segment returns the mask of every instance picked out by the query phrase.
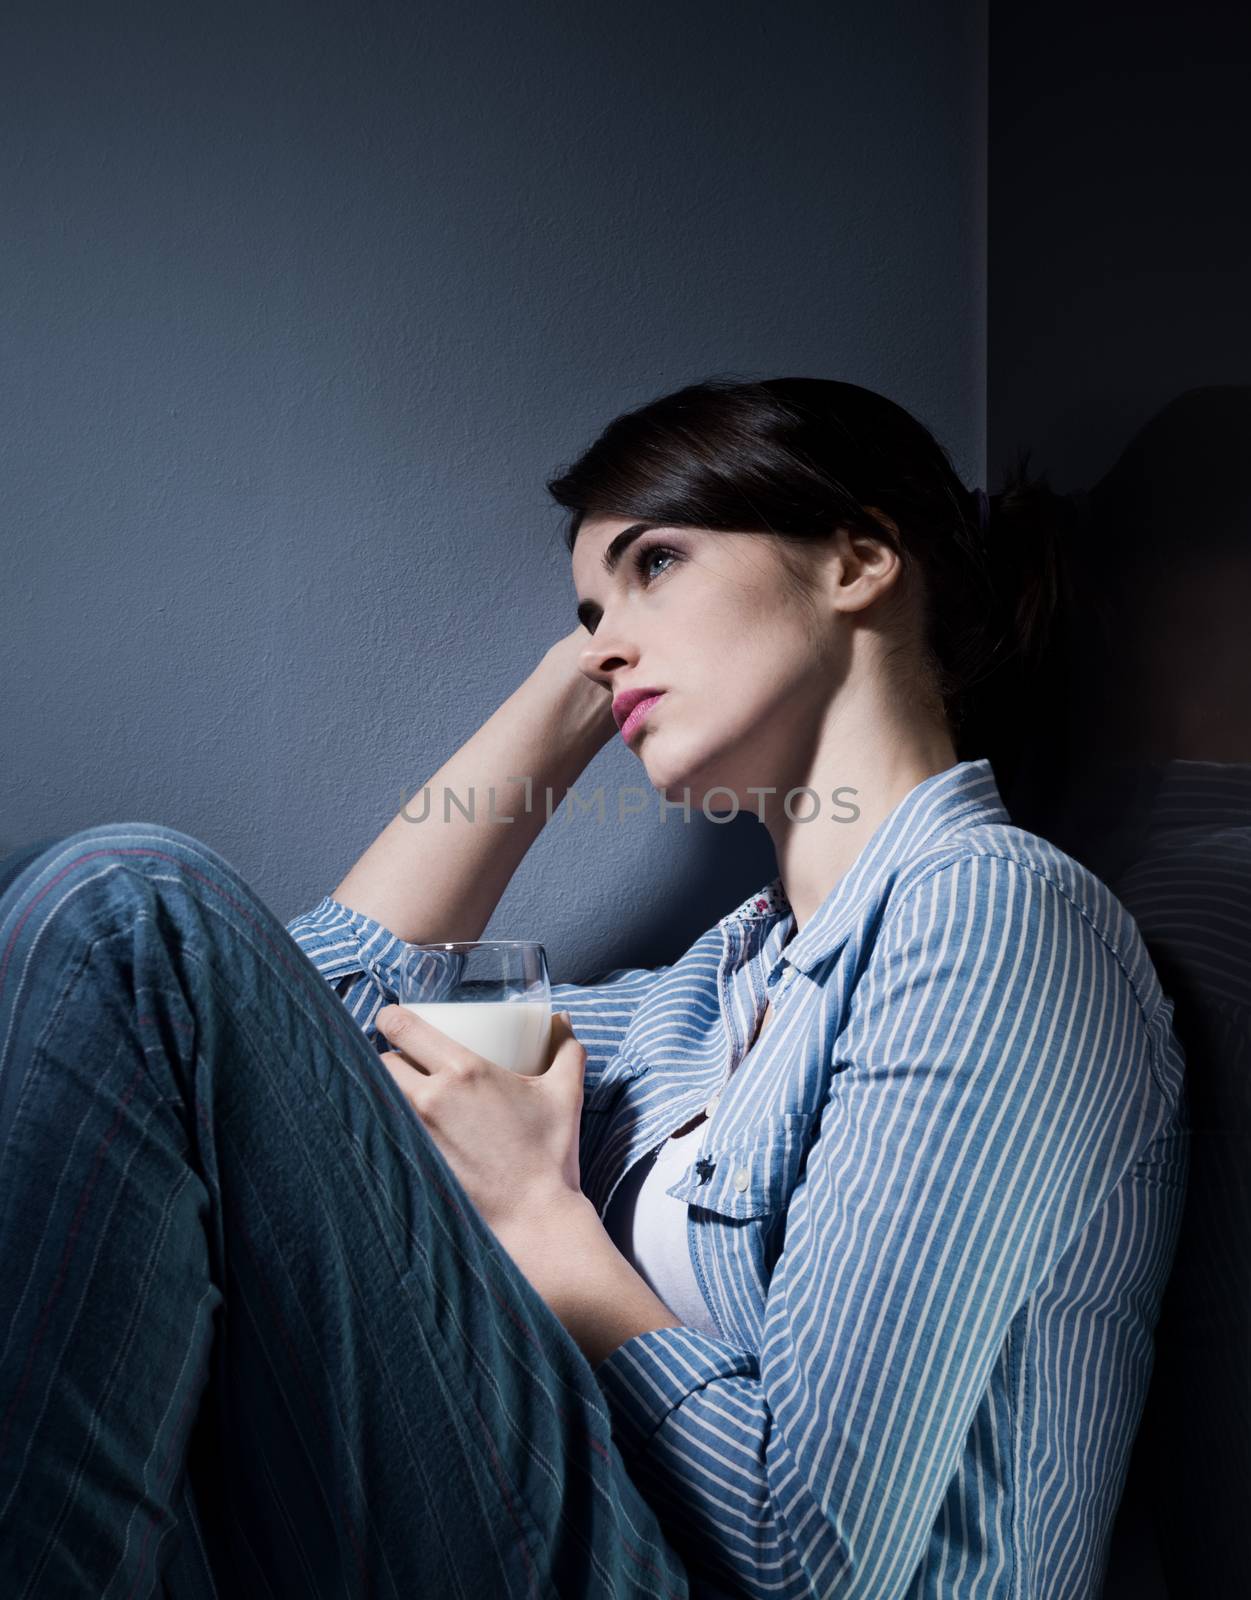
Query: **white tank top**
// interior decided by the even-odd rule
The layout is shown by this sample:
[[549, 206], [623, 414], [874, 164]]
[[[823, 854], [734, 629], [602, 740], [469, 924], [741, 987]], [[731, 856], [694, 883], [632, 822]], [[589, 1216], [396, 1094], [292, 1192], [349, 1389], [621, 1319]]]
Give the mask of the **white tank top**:
[[664, 1193], [698, 1157], [708, 1122], [706, 1117], [681, 1136], [671, 1136], [655, 1156], [643, 1156], [620, 1183], [605, 1213], [605, 1227], [614, 1243], [681, 1323], [717, 1338], [723, 1337], [714, 1323], [695, 1276], [688, 1244], [688, 1203]]

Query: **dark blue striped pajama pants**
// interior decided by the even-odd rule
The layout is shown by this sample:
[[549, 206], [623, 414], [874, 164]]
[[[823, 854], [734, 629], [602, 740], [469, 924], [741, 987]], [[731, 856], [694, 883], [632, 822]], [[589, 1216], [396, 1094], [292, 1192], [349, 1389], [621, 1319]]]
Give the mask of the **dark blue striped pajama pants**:
[[613, 1444], [606, 1405], [583, 1354], [489, 1231], [361, 1029], [275, 916], [211, 847], [159, 824], [121, 823], [88, 828], [0, 864], [0, 1595], [9, 1600], [38, 1596], [394, 1596], [409, 1600], [688, 1595], [688, 1577]]

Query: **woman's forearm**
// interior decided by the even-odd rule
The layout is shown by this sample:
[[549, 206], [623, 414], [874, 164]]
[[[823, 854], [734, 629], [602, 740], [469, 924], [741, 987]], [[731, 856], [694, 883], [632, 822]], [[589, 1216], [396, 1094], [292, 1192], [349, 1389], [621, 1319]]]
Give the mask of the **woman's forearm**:
[[[577, 654], [590, 637], [581, 627], [552, 646], [529, 676], [393, 818], [333, 891], [333, 899], [369, 916], [409, 943], [479, 939], [516, 869], [547, 821], [549, 788], [553, 813], [572, 783], [615, 731], [608, 692], [577, 671]], [[495, 817], [490, 816], [493, 787]], [[445, 790], [456, 798], [445, 802]], [[528, 777], [530, 809], [526, 809]]]

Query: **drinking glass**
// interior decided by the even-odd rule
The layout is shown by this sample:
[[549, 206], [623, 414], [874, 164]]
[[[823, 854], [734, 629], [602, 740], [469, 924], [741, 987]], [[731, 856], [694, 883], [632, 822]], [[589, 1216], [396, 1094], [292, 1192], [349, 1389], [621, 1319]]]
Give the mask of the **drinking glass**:
[[533, 941], [480, 940], [407, 945], [397, 968], [395, 1003], [423, 1018], [451, 1038], [508, 1071], [537, 1076], [547, 1069], [552, 1025], [550, 983], [544, 947]]

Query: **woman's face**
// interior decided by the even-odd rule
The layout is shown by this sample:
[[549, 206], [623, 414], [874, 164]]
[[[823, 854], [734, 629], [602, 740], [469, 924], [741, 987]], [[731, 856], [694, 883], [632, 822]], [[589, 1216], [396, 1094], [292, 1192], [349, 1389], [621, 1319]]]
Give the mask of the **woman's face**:
[[[846, 619], [805, 601], [792, 576], [796, 570], [814, 571], [838, 548], [834, 539], [800, 550], [768, 535], [646, 525], [629, 539], [625, 532], [640, 526], [627, 517], [587, 519], [579, 531], [572, 558], [579, 619], [594, 636], [581, 657], [582, 672], [617, 696], [632, 689], [657, 689], [663, 695], [626, 741], [642, 762], [653, 786], [671, 800], [701, 806], [708, 790], [723, 785], [736, 796], [739, 807], [759, 814], [760, 802], [749, 786], [775, 786], [781, 795], [807, 771], [827, 712], [846, 667]], [[728, 795], [713, 795], [709, 813], [733, 810]]]

